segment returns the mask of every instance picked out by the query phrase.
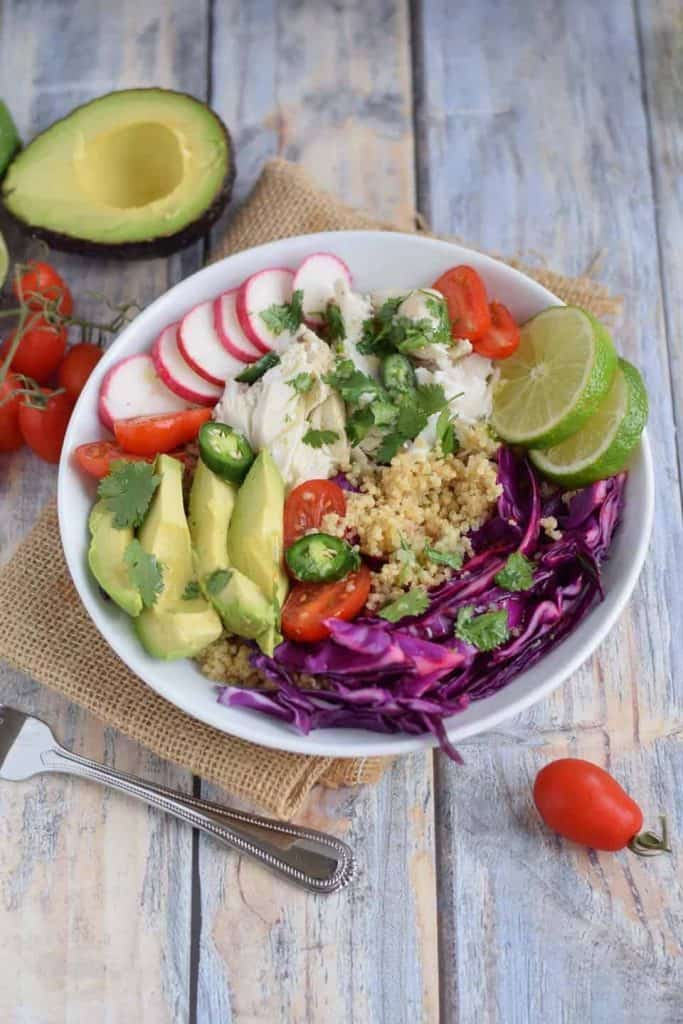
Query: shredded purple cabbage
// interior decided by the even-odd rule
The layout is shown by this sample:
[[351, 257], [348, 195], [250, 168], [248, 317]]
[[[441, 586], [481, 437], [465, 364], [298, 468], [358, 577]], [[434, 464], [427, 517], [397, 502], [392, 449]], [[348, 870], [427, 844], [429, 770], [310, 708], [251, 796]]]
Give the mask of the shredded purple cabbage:
[[[562, 641], [602, 594], [599, 568], [608, 551], [622, 512], [626, 473], [579, 490], [566, 505], [557, 490], [544, 497], [530, 463], [502, 447], [498, 457], [498, 478], [503, 490], [494, 515], [471, 536], [474, 553], [462, 569], [430, 591], [430, 605], [424, 613], [393, 624], [373, 616], [349, 622], [329, 620], [330, 638], [315, 644], [281, 643], [271, 658], [255, 651], [250, 659], [275, 688], [267, 691], [221, 686], [218, 699], [223, 705], [252, 708], [287, 722], [306, 735], [315, 728], [336, 727], [361, 728], [385, 733], [434, 734], [445, 753], [460, 760], [445, 734], [444, 719], [465, 709], [471, 701], [492, 695]], [[510, 638], [488, 654], [455, 638], [454, 628], [459, 609], [472, 605], [476, 613], [506, 609]], [[512, 593], [498, 586], [494, 578], [515, 550], [534, 560], [534, 581], [531, 589]], [[554, 541], [541, 529], [541, 518], [555, 515], [562, 538]], [[302, 673], [318, 679], [325, 689], [302, 689], [294, 678]]]

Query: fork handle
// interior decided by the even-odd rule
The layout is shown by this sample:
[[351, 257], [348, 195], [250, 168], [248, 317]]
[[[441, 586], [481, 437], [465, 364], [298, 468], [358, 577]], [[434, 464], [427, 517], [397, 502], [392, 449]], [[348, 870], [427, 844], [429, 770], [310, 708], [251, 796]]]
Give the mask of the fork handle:
[[313, 892], [330, 893], [347, 884], [355, 871], [353, 853], [346, 843], [326, 833], [251, 814], [196, 798], [115, 770], [56, 746], [41, 757], [45, 769], [79, 776], [96, 781], [137, 798], [219, 839], [240, 853], [248, 855], [287, 879]]

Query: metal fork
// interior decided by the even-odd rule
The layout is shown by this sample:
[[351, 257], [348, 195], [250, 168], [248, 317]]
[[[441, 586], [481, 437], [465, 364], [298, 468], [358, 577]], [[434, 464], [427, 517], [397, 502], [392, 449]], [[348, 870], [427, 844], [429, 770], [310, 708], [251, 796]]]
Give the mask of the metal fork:
[[40, 719], [0, 704], [0, 779], [11, 781], [24, 780], [42, 772], [61, 772], [94, 780], [142, 800], [219, 839], [238, 852], [250, 856], [287, 879], [315, 893], [332, 893], [349, 883], [355, 870], [353, 853], [346, 843], [328, 834], [244, 812], [192, 797], [115, 770], [66, 750], [55, 739], [49, 727]]

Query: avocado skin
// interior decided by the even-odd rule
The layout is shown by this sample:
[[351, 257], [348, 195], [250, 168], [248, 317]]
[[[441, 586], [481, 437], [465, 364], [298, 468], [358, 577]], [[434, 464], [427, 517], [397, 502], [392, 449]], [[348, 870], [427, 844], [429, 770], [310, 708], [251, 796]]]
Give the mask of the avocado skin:
[[[45, 242], [52, 249], [88, 256], [118, 259], [149, 259], [169, 256], [203, 238], [222, 213], [231, 197], [236, 175], [236, 168], [231, 135], [226, 125], [216, 112], [210, 107], [211, 112], [225, 137], [228, 155], [228, 166], [221, 186], [209, 207], [194, 221], [172, 235], [152, 237], [148, 240], [115, 244], [101, 243], [31, 225], [16, 216], [3, 204], [6, 216], [24, 232]], [[79, 110], [101, 100], [107, 93], [74, 108], [34, 137], [34, 141]], [[208, 107], [206, 103], [187, 93], [177, 90], [164, 89], [165, 92], [189, 98]], [[138, 92], [157, 92], [159, 87], [136, 88]], [[5, 174], [13, 162], [9, 161], [5, 170]]]

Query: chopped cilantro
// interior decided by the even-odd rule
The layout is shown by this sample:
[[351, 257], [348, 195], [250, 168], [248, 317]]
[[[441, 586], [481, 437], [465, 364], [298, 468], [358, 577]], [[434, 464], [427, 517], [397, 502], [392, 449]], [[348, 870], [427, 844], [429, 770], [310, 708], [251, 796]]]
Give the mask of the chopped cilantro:
[[206, 589], [209, 595], [216, 597], [229, 582], [233, 575], [232, 571], [228, 569], [217, 569], [208, 576], [205, 583]]
[[374, 317], [364, 322], [362, 338], [358, 344], [359, 351], [365, 354], [385, 355], [393, 351], [407, 353], [418, 350], [432, 344], [449, 344], [451, 340], [451, 327], [445, 302], [428, 293], [424, 304], [432, 316], [416, 320], [397, 313], [406, 296], [386, 300], [377, 312]]
[[112, 516], [113, 525], [117, 528], [139, 527], [143, 521], [160, 480], [154, 473], [153, 467], [145, 462], [115, 461], [111, 466], [109, 474], [101, 480], [97, 492]]
[[530, 589], [533, 585], [534, 564], [522, 552], [514, 552], [508, 558], [503, 568], [494, 577], [495, 582], [502, 588], [511, 591], [522, 591]]
[[407, 542], [404, 536], [400, 533], [400, 549], [395, 552], [396, 558], [402, 565], [399, 576], [401, 584], [405, 583], [413, 568], [417, 562], [417, 558], [414, 551]]
[[325, 445], [332, 444], [339, 439], [339, 435], [336, 431], [328, 430], [318, 430], [310, 428], [302, 438], [303, 443], [317, 449]]
[[307, 372], [302, 372], [286, 382], [299, 394], [305, 394], [310, 390], [314, 382], [314, 378], [312, 374]]
[[485, 652], [493, 650], [506, 642], [509, 637], [508, 616], [506, 609], [487, 612], [475, 616], [473, 606], [467, 606], [459, 609], [454, 631], [457, 638]]
[[366, 437], [368, 432], [375, 424], [373, 412], [371, 407], [367, 406], [355, 410], [349, 417], [346, 422], [346, 431], [349, 441], [352, 446], [356, 446]]
[[433, 563], [447, 566], [455, 570], [459, 570], [462, 566], [463, 562], [463, 554], [460, 552], [442, 552], [425, 542], [424, 553], [427, 559]]
[[259, 314], [261, 318], [271, 332], [277, 336], [286, 331], [294, 333], [302, 322], [303, 316], [302, 304], [303, 296], [303, 290], [297, 289], [293, 293], [289, 303], [272, 305]]
[[373, 317], [364, 321], [361, 340], [357, 344], [358, 349], [362, 354], [385, 355], [394, 350], [394, 346], [389, 337], [391, 331], [393, 319], [405, 296], [387, 299]]
[[138, 590], [145, 608], [152, 608], [163, 588], [163, 568], [154, 554], [146, 552], [139, 540], [133, 539], [126, 548], [124, 554], [124, 561], [127, 567], [130, 581]]
[[181, 596], [181, 599], [187, 601], [195, 599], [200, 596], [200, 588], [197, 580], [189, 580]]
[[398, 415], [391, 431], [385, 435], [375, 455], [375, 460], [381, 464], [388, 464], [406, 442], [414, 440], [427, 424], [429, 416], [446, 406], [447, 402], [443, 388], [437, 384], [422, 384], [410, 394], [404, 396], [398, 404]]
[[346, 329], [342, 314], [339, 305], [334, 302], [329, 302], [323, 314], [325, 323], [327, 340], [331, 342], [340, 341], [346, 337]]
[[378, 615], [390, 622], [394, 623], [408, 616], [419, 615], [429, 607], [429, 598], [424, 588], [416, 587], [404, 594], [396, 600], [379, 611]]
[[451, 418], [449, 409], [446, 405], [440, 412], [436, 425], [436, 433], [437, 443], [440, 447], [441, 451], [444, 456], [457, 453], [459, 449], [460, 445], [459, 441], [455, 433], [455, 425]]
[[366, 397], [372, 398], [381, 395], [381, 388], [377, 381], [356, 368], [352, 360], [348, 359], [343, 359], [336, 362], [333, 370], [325, 377], [325, 381], [338, 392], [345, 402], [351, 406], [357, 406], [361, 404], [361, 400]]

